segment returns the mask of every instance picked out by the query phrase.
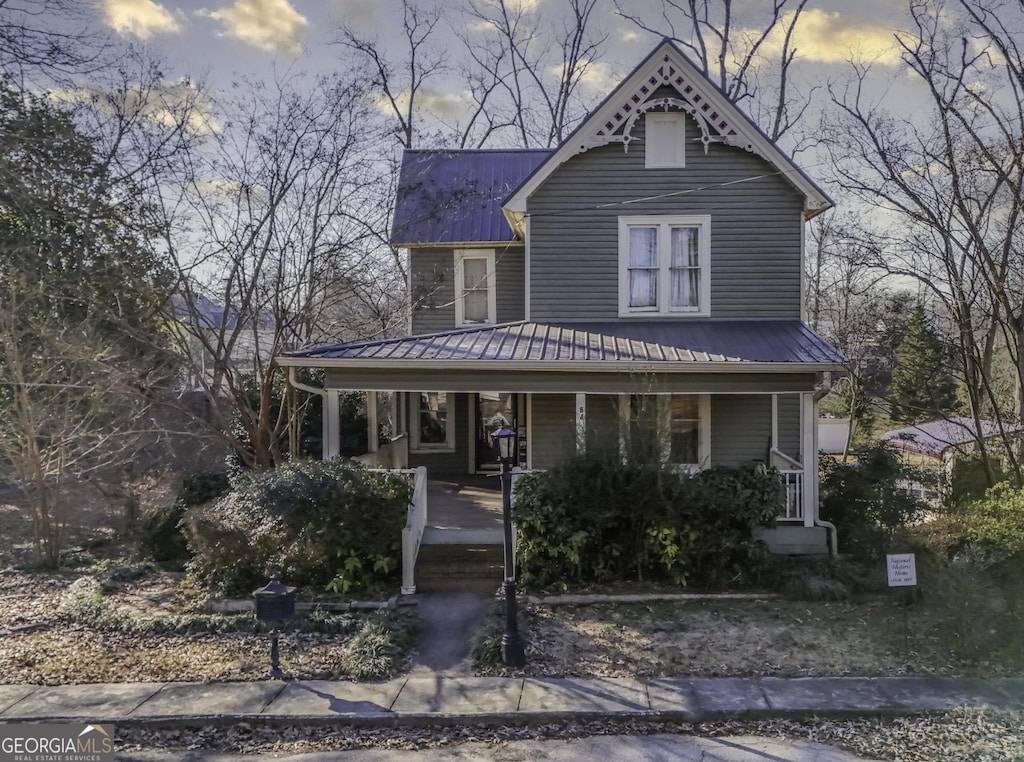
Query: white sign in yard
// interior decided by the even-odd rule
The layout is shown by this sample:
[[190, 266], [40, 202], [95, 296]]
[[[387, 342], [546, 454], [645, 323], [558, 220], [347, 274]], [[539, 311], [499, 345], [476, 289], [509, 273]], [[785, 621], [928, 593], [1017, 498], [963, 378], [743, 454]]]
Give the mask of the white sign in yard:
[[917, 585], [915, 555], [911, 554], [893, 554], [887, 555], [887, 568], [888, 586], [913, 586]]

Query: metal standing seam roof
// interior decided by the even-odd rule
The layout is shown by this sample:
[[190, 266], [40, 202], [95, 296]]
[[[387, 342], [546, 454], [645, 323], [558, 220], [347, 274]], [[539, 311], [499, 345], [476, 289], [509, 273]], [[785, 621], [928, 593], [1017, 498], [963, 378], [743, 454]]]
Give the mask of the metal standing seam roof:
[[439, 333], [376, 341], [318, 345], [288, 353], [279, 358], [286, 364], [316, 365], [317, 360], [333, 365], [350, 361], [380, 361], [382, 366], [397, 362], [434, 361], [448, 363], [454, 368], [462, 362], [482, 363], [493, 362], [590, 363], [596, 367], [603, 363], [689, 364], [696, 363], [748, 364], [752, 363], [825, 364], [832, 366], [845, 362], [845, 358], [801, 321], [729, 321], [697, 320], [689, 321], [626, 321], [602, 323], [550, 323], [522, 322], [464, 328]]
[[396, 205], [391, 234], [392, 245], [514, 241], [516, 237], [506, 220], [501, 208], [502, 201], [551, 154], [547, 149], [486, 150], [408, 150], [404, 152], [396, 196]]

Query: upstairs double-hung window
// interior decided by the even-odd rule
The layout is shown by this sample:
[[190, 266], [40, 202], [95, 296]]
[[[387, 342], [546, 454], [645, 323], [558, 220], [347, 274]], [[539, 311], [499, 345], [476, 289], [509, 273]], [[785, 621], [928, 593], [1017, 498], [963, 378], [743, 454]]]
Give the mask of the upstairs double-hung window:
[[619, 218], [620, 271], [620, 316], [687, 314], [706, 316], [710, 313], [710, 281], [709, 276], [710, 216], [672, 217], [648, 216]]
[[495, 267], [495, 251], [491, 250], [456, 250], [455, 257], [456, 300], [455, 304], [456, 322], [457, 326], [492, 324], [496, 322]]

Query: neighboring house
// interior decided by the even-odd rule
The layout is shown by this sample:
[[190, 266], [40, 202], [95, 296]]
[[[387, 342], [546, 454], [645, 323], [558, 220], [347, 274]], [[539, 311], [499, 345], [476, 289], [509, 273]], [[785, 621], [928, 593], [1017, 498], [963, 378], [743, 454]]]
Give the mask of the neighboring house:
[[431, 474], [466, 474], [492, 467], [495, 459], [490, 436], [498, 422], [512, 422], [518, 432], [519, 464], [538, 469], [549, 468], [573, 450], [643, 432], [661, 441], [665, 459], [686, 470], [756, 461], [772, 463], [785, 472], [791, 498], [777, 529], [764, 535], [774, 549], [787, 552], [828, 552], [826, 529], [817, 519], [817, 396], [822, 372], [839, 369], [844, 358], [803, 322], [802, 262], [805, 220], [832, 206], [825, 193], [723, 96], [667, 39], [555, 150], [406, 151], [400, 178], [391, 243], [408, 249], [413, 314], [408, 338], [316, 346], [278, 356], [281, 366], [325, 368], [325, 404], [329, 428], [340, 391], [395, 392], [398, 441], [381, 448], [381, 464], [426, 467]]
[[174, 297], [172, 303], [175, 318], [180, 324], [175, 334], [190, 358], [190, 368], [183, 382], [184, 389], [194, 391], [211, 389], [215, 395], [223, 392], [221, 376], [226, 369], [238, 373], [254, 373], [260, 364], [258, 358], [269, 358], [274, 349], [276, 332], [273, 317], [262, 313], [257, 321], [242, 317], [236, 309], [223, 307], [201, 294], [193, 294], [189, 300], [179, 294]]
[[[954, 417], [916, 424], [886, 432], [881, 436], [881, 440], [900, 450], [932, 461], [939, 469], [938, 485], [940, 496], [952, 482], [954, 468], [958, 460], [967, 459], [978, 453], [978, 442], [983, 439], [990, 442], [989, 451], [999, 460], [1005, 454], [1004, 439], [1019, 445], [1024, 427], [1016, 424], [984, 420], [980, 421], [980, 431], [974, 420], [968, 417]], [[908, 487], [915, 495], [920, 488], [923, 495], [925, 490], [915, 483]]]

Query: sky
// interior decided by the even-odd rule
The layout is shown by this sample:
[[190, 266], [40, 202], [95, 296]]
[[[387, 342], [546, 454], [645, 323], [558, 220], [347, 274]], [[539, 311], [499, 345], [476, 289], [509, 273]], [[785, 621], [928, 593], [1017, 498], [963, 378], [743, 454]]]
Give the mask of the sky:
[[[338, 24], [344, 22], [384, 43], [395, 42], [396, 19], [402, 18], [398, 0], [93, 0], [97, 23], [129, 43], [146, 45], [160, 52], [168, 79], [187, 77], [225, 88], [232, 80], [245, 75], [260, 77], [274, 70], [324, 70], [334, 65], [342, 51], [334, 42]], [[905, 0], [818, 0], [804, 14], [797, 42], [804, 71], [827, 75], [854, 52], [870, 58], [883, 70], [898, 62], [892, 31], [903, 23]], [[604, 60], [592, 68], [586, 84], [598, 101], [656, 45], [658, 38], [617, 15], [612, 0], [601, 0], [603, 5], [595, 20], [609, 36]], [[438, 111], [458, 112], [464, 103], [462, 84], [454, 74], [445, 81], [434, 81], [424, 96]], [[659, 0], [631, 0], [629, 6], [650, 25], [671, 33], [661, 20]], [[547, 13], [565, 0], [510, 0]], [[745, 0], [753, 15], [771, 0]], [[450, 18], [453, 24], [465, 24], [464, 19]]]

